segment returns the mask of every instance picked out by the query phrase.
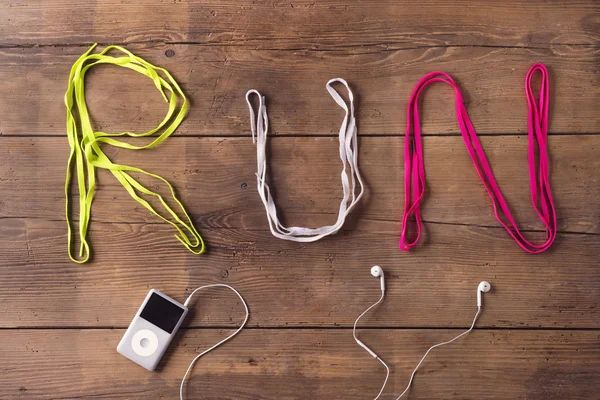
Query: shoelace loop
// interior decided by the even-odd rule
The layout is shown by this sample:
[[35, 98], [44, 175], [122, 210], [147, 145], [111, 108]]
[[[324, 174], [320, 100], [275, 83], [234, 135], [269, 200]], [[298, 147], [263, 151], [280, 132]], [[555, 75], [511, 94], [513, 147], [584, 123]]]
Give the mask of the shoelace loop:
[[[91, 55], [96, 43], [73, 64], [70, 74], [68, 86], [64, 99], [67, 110], [67, 135], [70, 148], [65, 185], [66, 207], [66, 218], [68, 230], [68, 253], [71, 260], [78, 263], [84, 263], [89, 260], [90, 252], [87, 236], [96, 181], [95, 168], [107, 169], [111, 172], [133, 198], [154, 214], [174, 227], [178, 233], [175, 237], [191, 252], [198, 254], [204, 252], [204, 243], [170, 183], [160, 176], [135, 167], [113, 163], [102, 150], [101, 144], [132, 150], [141, 150], [155, 147], [172, 134], [184, 119], [188, 108], [187, 100], [180, 87], [167, 70], [155, 66], [119, 46], [109, 46], [99, 53]], [[84, 84], [85, 73], [92, 67], [101, 64], [110, 64], [131, 69], [152, 79], [155, 85], [169, 106], [167, 114], [159, 125], [150, 131], [138, 134], [131, 132], [111, 133], [97, 132], [93, 130], [86, 104]], [[76, 183], [79, 194], [79, 228], [80, 246], [78, 259], [72, 253], [72, 223], [70, 217], [69, 195], [73, 164], [75, 164], [77, 179]], [[169, 189], [173, 200], [180, 209], [184, 217], [180, 218], [175, 210], [170, 207], [161, 195], [149, 189], [136, 180], [130, 173], [142, 174], [157, 179], [166, 184]], [[137, 146], [113, 138], [116, 137], [148, 137], [160, 132], [149, 144]], [[160, 202], [169, 215], [171, 219], [162, 215], [145, 199], [141, 195], [152, 196]], [[125, 56], [115, 57], [106, 54], [112, 50], [120, 51]], [[182, 100], [181, 108], [175, 114], [179, 96]], [[168, 98], [165, 90], [171, 93]]]
[[[340, 204], [337, 220], [335, 224], [316, 228], [294, 227], [286, 227], [281, 224], [278, 218], [276, 205], [266, 182], [267, 169], [266, 158], [266, 145], [269, 126], [267, 110], [264, 97], [257, 90], [249, 90], [245, 96], [249, 107], [251, 128], [253, 140], [257, 147], [257, 184], [258, 192], [265, 207], [270, 229], [273, 235], [281, 239], [299, 242], [314, 242], [324, 237], [338, 232], [343, 225], [346, 217], [362, 196], [364, 191], [363, 182], [358, 169], [358, 150], [356, 121], [354, 114], [354, 97], [346, 81], [340, 78], [334, 78], [327, 82], [326, 87], [330, 95], [346, 113], [339, 131], [339, 155], [343, 165], [341, 176], [343, 191], [343, 198]], [[348, 105], [340, 95], [331, 85], [337, 82], [342, 84], [347, 88], [350, 105]], [[259, 96], [259, 108], [256, 116], [250, 100], [252, 94]]]
[[[550, 189], [549, 170], [549, 159], [547, 150], [549, 93], [548, 72], [544, 64], [534, 64], [527, 73], [525, 81], [525, 88], [529, 112], [528, 117], [528, 157], [530, 180], [530, 188], [533, 207], [546, 229], [546, 240], [540, 244], [535, 244], [526, 239], [519, 229], [501, 192], [467, 112], [459, 87], [449, 75], [443, 72], [433, 72], [426, 75], [419, 81], [412, 93], [407, 107], [407, 122], [404, 151], [405, 161], [405, 203], [399, 247], [406, 252], [416, 245], [422, 233], [421, 204], [425, 191], [425, 173], [423, 157], [421, 131], [418, 107], [418, 98], [425, 87], [436, 82], [446, 83], [453, 87], [456, 95], [456, 115], [461, 134], [476, 171], [492, 201], [495, 217], [523, 250], [533, 254], [541, 253], [549, 248], [555, 239], [557, 231], [556, 213]], [[539, 101], [537, 103], [531, 87], [533, 74], [540, 72], [542, 77]], [[412, 240], [407, 239], [407, 229], [410, 216], [414, 216], [417, 232]], [[538, 152], [539, 165], [536, 165], [536, 148]]]

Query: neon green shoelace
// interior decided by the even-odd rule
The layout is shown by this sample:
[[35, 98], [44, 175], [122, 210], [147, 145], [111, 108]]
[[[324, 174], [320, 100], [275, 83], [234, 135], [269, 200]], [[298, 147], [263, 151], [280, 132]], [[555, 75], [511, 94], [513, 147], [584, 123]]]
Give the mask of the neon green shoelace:
[[[186, 248], [195, 254], [202, 254], [205, 249], [204, 243], [170, 183], [160, 176], [135, 167], [113, 163], [102, 150], [100, 145], [104, 144], [131, 150], [141, 150], [155, 147], [172, 134], [180, 124], [187, 113], [188, 105], [187, 100], [180, 87], [167, 70], [155, 66], [119, 46], [108, 46], [98, 54], [90, 54], [97, 44], [95, 44], [76, 61], [70, 72], [68, 89], [65, 95], [65, 103], [67, 110], [67, 132], [70, 151], [67, 168], [65, 188], [66, 202], [66, 218], [68, 229], [68, 252], [71, 260], [78, 263], [88, 262], [90, 255], [90, 247], [86, 240], [95, 188], [95, 168], [107, 169], [113, 174], [133, 198], [154, 214], [174, 227], [179, 232], [175, 236]], [[167, 114], [159, 125], [153, 130], [138, 134], [131, 132], [112, 133], [96, 132], [92, 128], [85, 100], [84, 78], [87, 70], [98, 64], [111, 64], [131, 69], [151, 78], [169, 106]], [[72, 232], [69, 214], [69, 189], [73, 162], [75, 162], [79, 195], [79, 226], [80, 246], [78, 260], [72, 255]], [[147, 188], [130, 175], [130, 173], [142, 174], [160, 180], [168, 186], [172, 197], [184, 215], [183, 219], [168, 205], [161, 195]], [[161, 133], [145, 146], [136, 146], [113, 138], [116, 137], [145, 137], [153, 135], [161, 130]], [[148, 195], [158, 199], [172, 220], [156, 211], [141, 195]], [[111, 50], [121, 51], [125, 56], [115, 57], [105, 54]], [[174, 117], [179, 96], [184, 102]], [[168, 97], [165, 93], [165, 89], [172, 94]], [[77, 111], [72, 110], [75, 102]], [[75, 119], [74, 112], [78, 114]], [[78, 128], [77, 120], [81, 126]]]

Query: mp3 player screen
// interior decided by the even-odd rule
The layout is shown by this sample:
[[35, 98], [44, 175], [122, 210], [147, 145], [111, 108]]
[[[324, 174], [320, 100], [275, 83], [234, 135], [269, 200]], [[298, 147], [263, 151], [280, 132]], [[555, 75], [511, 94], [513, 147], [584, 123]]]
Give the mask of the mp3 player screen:
[[152, 293], [150, 298], [146, 304], [140, 315], [145, 320], [157, 326], [168, 333], [171, 334], [179, 321], [185, 310], [155, 293]]

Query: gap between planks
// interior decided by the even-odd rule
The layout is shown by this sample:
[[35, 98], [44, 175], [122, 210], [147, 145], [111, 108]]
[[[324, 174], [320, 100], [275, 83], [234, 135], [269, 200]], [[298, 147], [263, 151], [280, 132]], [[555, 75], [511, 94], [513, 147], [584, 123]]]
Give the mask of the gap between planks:
[[[516, 327], [476, 327], [472, 329], [475, 331], [548, 331], [594, 332], [600, 332], [599, 328], [571, 327]], [[129, 326], [21, 326], [13, 327], [0, 327], [0, 331], [27, 330], [46, 330], [50, 331], [57, 330], [126, 330]], [[346, 326], [292, 326], [285, 325], [281, 326], [246, 326], [242, 330], [325, 330], [352, 331], [354, 327]], [[356, 330], [388, 330], [392, 331], [403, 330], [422, 330], [433, 331], [438, 330], [459, 331], [463, 331], [469, 328], [469, 326], [459, 327], [431, 326], [400, 326], [396, 327], [390, 326], [366, 326], [357, 326]], [[193, 330], [235, 330], [238, 326], [192, 326], [180, 327], [178, 331]]]

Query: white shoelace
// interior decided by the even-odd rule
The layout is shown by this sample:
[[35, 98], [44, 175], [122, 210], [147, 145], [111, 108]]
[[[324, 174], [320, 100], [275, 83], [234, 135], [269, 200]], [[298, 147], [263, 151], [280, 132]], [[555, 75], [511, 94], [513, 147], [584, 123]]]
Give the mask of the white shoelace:
[[[316, 241], [326, 236], [337, 233], [343, 225], [346, 217], [364, 193], [364, 186], [358, 168], [358, 152], [356, 120], [354, 114], [354, 101], [352, 92], [344, 79], [334, 78], [327, 82], [326, 87], [331, 96], [346, 113], [339, 131], [339, 148], [340, 158], [343, 164], [341, 176], [343, 191], [343, 198], [340, 204], [337, 222], [333, 225], [323, 226], [319, 228], [293, 227], [286, 227], [281, 224], [277, 215], [277, 208], [266, 182], [267, 167], [266, 158], [266, 147], [268, 131], [268, 116], [264, 98], [257, 90], [249, 90], [246, 95], [250, 113], [250, 119], [253, 141], [257, 146], [257, 183], [258, 191], [266, 211], [271, 232], [275, 236], [281, 239], [299, 242], [311, 242]], [[347, 88], [350, 106], [331, 85], [337, 81]], [[256, 94], [259, 98], [259, 109], [256, 117], [250, 99], [251, 94]], [[355, 193], [359, 187], [359, 194]]]

